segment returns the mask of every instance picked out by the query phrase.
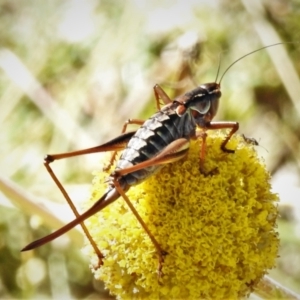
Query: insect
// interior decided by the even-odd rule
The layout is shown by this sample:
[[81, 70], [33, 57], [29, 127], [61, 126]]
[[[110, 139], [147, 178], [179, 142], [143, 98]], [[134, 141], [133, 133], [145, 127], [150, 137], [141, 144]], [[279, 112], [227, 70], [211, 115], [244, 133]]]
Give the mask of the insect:
[[[46, 155], [44, 162], [45, 167], [69, 204], [76, 217], [73, 221], [47, 236], [37, 240], [24, 247], [21, 251], [28, 251], [51, 241], [65, 233], [80, 223], [99, 260], [99, 268], [103, 263], [104, 257], [83, 222], [85, 220], [98, 212], [119, 198], [123, 198], [151, 240], [158, 254], [158, 273], [161, 274], [164, 258], [167, 254], [157, 241], [126, 195], [126, 191], [132, 186], [140, 183], [166, 164], [182, 159], [188, 152], [190, 139], [199, 138], [203, 140], [202, 147], [199, 154], [200, 162], [200, 171], [205, 174], [204, 169], [206, 130], [226, 129], [230, 130], [221, 145], [221, 150], [228, 153], [234, 153], [234, 149], [227, 149], [227, 143], [239, 127], [239, 123], [234, 121], [212, 121], [217, 112], [221, 91], [221, 82], [228, 70], [241, 59], [263, 49], [281, 44], [277, 43], [253, 51], [241, 57], [228, 66], [217, 84], [217, 80], [220, 68], [220, 63], [215, 82], [202, 84], [194, 89], [172, 100], [168, 96], [159, 85], [154, 85], [154, 93], [156, 100], [157, 112], [145, 121], [136, 119], [130, 119], [124, 125], [121, 135], [100, 146], [72, 152], [50, 155]], [[81, 155], [107, 151], [114, 151], [109, 166], [113, 164], [117, 151], [123, 151], [116, 165], [115, 169], [109, 176], [107, 189], [103, 196], [87, 211], [80, 215], [74, 205], [63, 186], [51, 168], [50, 164], [57, 160]], [[135, 124], [140, 125], [139, 130], [132, 132], [126, 132], [128, 124]], [[162, 99], [164, 106], [159, 106]], [[251, 144], [253, 139], [248, 139]], [[199, 127], [201, 131], [196, 130]]]
[[259, 144], [259, 143], [256, 139], [247, 137], [243, 134], [242, 133], [242, 137], [246, 143], [256, 146], [260, 145]]
[[254, 138], [251, 138], [247, 137], [243, 134], [241, 135], [245, 142], [246, 143], [250, 145], [256, 146], [260, 146], [261, 147], [266, 151], [268, 152], [268, 150], [264, 147], [260, 145], [258, 141]]

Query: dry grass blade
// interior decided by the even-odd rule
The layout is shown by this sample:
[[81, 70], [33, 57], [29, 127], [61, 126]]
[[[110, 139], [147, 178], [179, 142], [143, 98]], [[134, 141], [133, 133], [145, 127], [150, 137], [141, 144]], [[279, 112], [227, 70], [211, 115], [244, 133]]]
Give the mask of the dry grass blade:
[[[65, 223], [65, 210], [62, 205], [55, 205], [52, 203], [51, 205], [49, 201], [42, 201], [36, 197], [32, 195], [10, 180], [0, 175], [0, 189], [3, 194], [17, 207], [23, 211], [27, 212], [31, 216], [35, 215], [40, 217], [44, 221], [46, 225], [53, 229], [55, 228], [62, 227]], [[76, 230], [68, 232], [73, 242], [80, 246], [83, 242], [83, 235], [79, 231]]]

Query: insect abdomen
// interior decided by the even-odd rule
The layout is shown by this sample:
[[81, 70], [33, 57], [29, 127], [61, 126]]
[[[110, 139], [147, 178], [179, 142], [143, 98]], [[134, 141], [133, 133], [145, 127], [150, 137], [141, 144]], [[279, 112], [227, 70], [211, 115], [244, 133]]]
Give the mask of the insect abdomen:
[[[171, 143], [184, 135], [184, 129], [185, 117], [180, 118], [175, 114], [166, 114], [160, 111], [147, 120], [131, 139], [122, 154], [117, 164], [117, 169], [122, 169], [145, 161], [155, 156]], [[135, 185], [151, 175], [161, 167], [158, 166], [153, 166], [125, 175], [124, 178], [128, 185]]]

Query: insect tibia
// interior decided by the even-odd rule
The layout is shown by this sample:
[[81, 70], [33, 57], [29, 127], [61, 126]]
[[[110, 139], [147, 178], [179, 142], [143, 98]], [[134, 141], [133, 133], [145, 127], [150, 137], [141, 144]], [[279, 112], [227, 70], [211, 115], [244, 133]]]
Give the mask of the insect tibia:
[[34, 249], [47, 243], [54, 240], [55, 239], [67, 232], [73, 228], [78, 225], [91, 216], [95, 214], [117, 199], [119, 197], [119, 193], [113, 188], [107, 191], [93, 206], [81, 215], [72, 221], [49, 235], [35, 241], [29, 244], [20, 251], [22, 252]]

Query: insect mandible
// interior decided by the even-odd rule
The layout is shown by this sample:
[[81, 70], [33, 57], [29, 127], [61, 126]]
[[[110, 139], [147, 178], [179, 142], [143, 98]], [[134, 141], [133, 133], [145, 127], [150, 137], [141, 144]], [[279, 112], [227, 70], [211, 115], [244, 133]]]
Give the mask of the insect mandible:
[[[227, 67], [218, 84], [217, 81], [220, 65], [215, 82], [202, 84], [194, 89], [172, 100], [168, 96], [158, 84], [153, 87], [156, 100], [157, 112], [145, 121], [133, 119], [128, 120], [124, 125], [121, 135], [99, 146], [82, 150], [45, 156], [44, 165], [70, 206], [76, 217], [74, 220], [52, 233], [27, 245], [20, 251], [29, 251], [53, 240], [80, 224], [99, 259], [99, 267], [103, 264], [104, 257], [83, 222], [85, 220], [98, 212], [119, 198], [122, 197], [149, 236], [158, 254], [158, 273], [161, 274], [164, 258], [167, 253], [161, 247], [126, 195], [126, 191], [133, 185], [140, 183], [166, 164], [182, 159], [188, 152], [190, 139], [199, 138], [203, 140], [202, 147], [199, 154], [200, 160], [200, 171], [204, 173], [205, 146], [206, 130], [225, 129], [230, 130], [221, 145], [221, 150], [228, 153], [234, 153], [234, 149], [227, 149], [227, 143], [239, 127], [239, 122], [219, 121], [212, 121], [217, 112], [221, 91], [221, 82], [228, 70], [239, 61], [247, 56], [266, 48], [276, 46], [284, 43], [276, 43], [253, 51], [239, 58]], [[110, 174], [106, 191], [102, 197], [96, 201], [92, 207], [80, 215], [65, 189], [49, 165], [56, 160], [87, 154], [96, 153], [105, 151], [114, 151], [110, 162], [111, 166], [118, 151], [123, 151], [117, 163], [114, 171]], [[126, 132], [128, 123], [140, 125], [138, 130], [131, 132]], [[161, 109], [160, 105], [160, 99], [165, 104]], [[202, 131], [196, 130], [198, 127]]]

